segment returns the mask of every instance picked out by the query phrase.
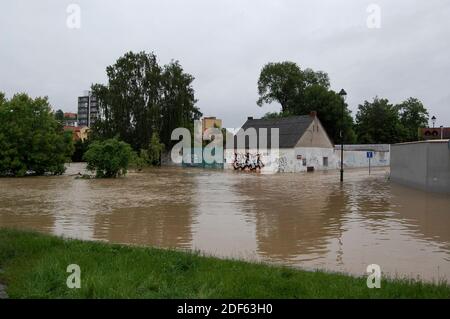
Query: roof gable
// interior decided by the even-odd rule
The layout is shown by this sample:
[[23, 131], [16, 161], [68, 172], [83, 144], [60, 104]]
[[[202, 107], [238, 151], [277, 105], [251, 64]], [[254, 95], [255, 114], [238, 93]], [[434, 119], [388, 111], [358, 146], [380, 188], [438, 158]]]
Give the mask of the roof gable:
[[[267, 128], [267, 147], [271, 148], [271, 128], [279, 128], [279, 148], [294, 148], [298, 142], [311, 124], [314, 119], [313, 116], [305, 115], [303, 116], [295, 116], [282, 118], [268, 119], [248, 119], [241, 128], [245, 130], [253, 127], [258, 135], [261, 128]], [[237, 147], [237, 136], [235, 136], [235, 147]], [[246, 138], [246, 148], [248, 148], [248, 138]], [[258, 145], [259, 147], [259, 140]]]

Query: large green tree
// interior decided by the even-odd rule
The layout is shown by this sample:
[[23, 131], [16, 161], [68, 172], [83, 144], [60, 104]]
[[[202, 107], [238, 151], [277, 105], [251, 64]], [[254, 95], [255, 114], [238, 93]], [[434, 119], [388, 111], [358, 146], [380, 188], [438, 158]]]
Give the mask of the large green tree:
[[398, 108], [392, 104], [386, 99], [382, 99], [375, 97], [372, 102], [366, 101], [358, 107], [358, 111], [356, 115], [356, 131], [359, 143], [365, 143], [369, 144], [378, 143], [385, 143], [389, 144], [403, 141], [405, 138], [405, 130], [401, 123]]
[[65, 133], [53, 114], [47, 98], [37, 98], [33, 99], [25, 94], [15, 94], [11, 100], [5, 99], [4, 94], [0, 94], [0, 175], [22, 176], [28, 174], [42, 175], [47, 173], [54, 174], [62, 174], [65, 169], [64, 164], [70, 157], [73, 151], [72, 132]]
[[[315, 110], [322, 124], [325, 128], [330, 138], [337, 144], [341, 143], [341, 141], [348, 144], [356, 143], [356, 135], [354, 131], [354, 125], [353, 118], [347, 104], [343, 100], [339, 94], [320, 85], [313, 85], [305, 88], [305, 99], [306, 103], [298, 110], [294, 113], [299, 115], [304, 114], [308, 114]], [[342, 140], [340, 133], [342, 128]]]
[[404, 128], [405, 133], [405, 137], [404, 141], [416, 141], [418, 138], [418, 129], [424, 127], [428, 126], [429, 117], [428, 112], [421, 101], [416, 98], [411, 97], [397, 105], [398, 110], [400, 113], [400, 121]]
[[[269, 113], [264, 117], [279, 117], [295, 115], [307, 115], [312, 111], [316, 111], [318, 116], [334, 143], [341, 143], [340, 131], [342, 126], [343, 134], [343, 141], [346, 143], [354, 143], [356, 136], [353, 129], [353, 119], [347, 105], [343, 101], [337, 93], [330, 89], [330, 81], [327, 73], [320, 71], [315, 71], [309, 68], [302, 70], [295, 62], [282, 62], [280, 63], [269, 63], [265, 65], [261, 71], [258, 83], [258, 89], [259, 97], [257, 104], [261, 106], [266, 103], [278, 102], [281, 106], [281, 113]], [[344, 115], [342, 115], [342, 106]]]
[[281, 106], [281, 112], [285, 114], [297, 112], [301, 107], [305, 105], [305, 91], [308, 87], [318, 85], [328, 89], [330, 84], [327, 73], [320, 71], [316, 72], [308, 68], [303, 70], [294, 62], [285, 61], [278, 63], [267, 63], [262, 69], [258, 81], [258, 89], [259, 97], [257, 104], [261, 106], [266, 103], [278, 102]]
[[281, 110], [283, 113], [287, 113], [291, 111], [296, 102], [295, 101], [300, 92], [304, 90], [305, 81], [301, 70], [295, 63], [286, 61], [287, 62], [275, 63], [269, 63], [265, 65], [261, 71], [258, 82], [258, 89], [259, 97], [257, 104], [261, 106], [266, 103], [278, 102], [281, 106]]
[[200, 118], [202, 114], [195, 105], [196, 102], [192, 85], [194, 78], [185, 72], [177, 61], [173, 61], [166, 65], [160, 66], [154, 54], [142, 52], [138, 53], [128, 52], [117, 60], [115, 64], [107, 67], [108, 85], [96, 84], [92, 86], [92, 92], [98, 99], [101, 112], [101, 117], [93, 127], [93, 138], [111, 138], [116, 136], [128, 143], [137, 151], [148, 148], [153, 133], [157, 133], [161, 138], [162, 143], [168, 146], [174, 144], [170, 139], [172, 130], [178, 127], [193, 127], [193, 121]]
[[372, 102], [365, 101], [359, 108], [356, 118], [356, 130], [359, 143], [393, 143], [413, 141], [418, 140], [418, 128], [427, 126], [428, 120], [428, 112], [421, 101], [415, 98], [410, 98], [396, 105], [391, 104], [387, 99], [382, 99], [375, 97]]

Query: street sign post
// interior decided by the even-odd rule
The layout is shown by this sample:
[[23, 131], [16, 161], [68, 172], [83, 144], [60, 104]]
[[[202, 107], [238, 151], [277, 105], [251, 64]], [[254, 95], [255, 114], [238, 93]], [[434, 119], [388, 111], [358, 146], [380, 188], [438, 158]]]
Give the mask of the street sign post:
[[368, 151], [367, 153], [367, 157], [369, 161], [369, 176], [371, 173], [371, 160], [373, 157], [373, 153], [372, 151]]

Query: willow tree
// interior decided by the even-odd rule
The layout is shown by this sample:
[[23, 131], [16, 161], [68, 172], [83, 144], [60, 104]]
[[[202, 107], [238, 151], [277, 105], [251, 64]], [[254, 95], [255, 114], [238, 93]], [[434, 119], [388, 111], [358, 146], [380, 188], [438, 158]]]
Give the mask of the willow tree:
[[117, 136], [122, 140], [132, 145], [135, 150], [147, 149], [154, 132], [161, 137], [161, 142], [168, 146], [172, 145], [170, 138], [172, 130], [178, 127], [191, 127], [194, 120], [200, 118], [202, 114], [196, 106], [196, 101], [192, 84], [194, 77], [184, 72], [178, 61], [173, 61], [163, 66], [159, 65], [155, 54], [143, 52], [138, 53], [128, 52], [117, 60], [115, 64], [107, 67], [106, 71], [108, 79], [108, 84], [93, 84], [92, 89], [93, 94], [97, 97], [100, 109], [101, 117], [95, 124], [93, 128], [92, 137], [105, 139]]

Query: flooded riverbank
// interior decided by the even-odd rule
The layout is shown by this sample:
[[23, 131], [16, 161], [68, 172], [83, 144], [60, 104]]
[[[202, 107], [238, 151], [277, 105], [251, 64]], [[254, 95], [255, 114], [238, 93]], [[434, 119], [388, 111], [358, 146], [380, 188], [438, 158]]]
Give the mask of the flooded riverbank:
[[[24, 228], [84, 239], [104, 240], [111, 242], [200, 250], [213, 255], [263, 260], [307, 268], [317, 268], [362, 275], [369, 264], [379, 264], [383, 272], [396, 276], [420, 277], [426, 280], [450, 279], [450, 200], [448, 196], [423, 192], [390, 183], [387, 170], [377, 169], [369, 176], [367, 170], [350, 170], [346, 172], [344, 186], [340, 185], [337, 171], [300, 174], [261, 175], [248, 173], [175, 168], [148, 169], [142, 173], [131, 173], [125, 178], [92, 180], [76, 179], [72, 176], [15, 178], [0, 178], [0, 226]], [[67, 174], [75, 174], [83, 168], [79, 164], [71, 164]]]

